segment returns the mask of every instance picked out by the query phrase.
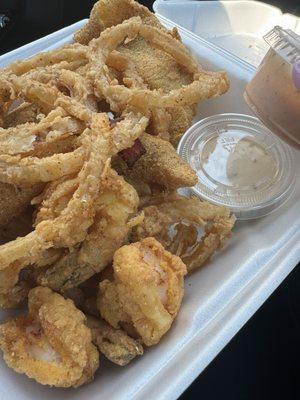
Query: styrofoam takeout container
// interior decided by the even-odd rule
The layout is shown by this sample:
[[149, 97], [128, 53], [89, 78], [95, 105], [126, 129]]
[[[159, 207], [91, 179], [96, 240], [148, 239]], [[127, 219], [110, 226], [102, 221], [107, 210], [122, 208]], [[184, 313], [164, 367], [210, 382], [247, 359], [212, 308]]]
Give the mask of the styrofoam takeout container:
[[[179, 314], [172, 328], [158, 345], [146, 350], [144, 356], [137, 359], [128, 366], [123, 368], [110, 364], [101, 356], [101, 365], [93, 383], [80, 388], [65, 390], [41, 386], [33, 381], [8, 369], [0, 358], [0, 399], [31, 400], [41, 399], [50, 400], [58, 399], [89, 400], [103, 399], [118, 400], [171, 400], [177, 398], [222, 349], [261, 305], [294, 267], [300, 259], [300, 184], [299, 180], [300, 158], [298, 153], [295, 169], [299, 172], [294, 194], [288, 202], [270, 216], [249, 222], [238, 222], [234, 229], [234, 234], [228, 245], [205, 266], [186, 279], [184, 300]], [[231, 81], [231, 89], [225, 96], [202, 103], [198, 108], [196, 120], [215, 114], [230, 112], [250, 114], [243, 98], [243, 92], [246, 84], [254, 73], [254, 68], [214, 45], [190, 33], [184, 29], [178, 28], [184, 43], [188, 46], [204, 67], [215, 70], [227, 70]], [[47, 46], [53, 46], [53, 40], [49, 45], [49, 36], [26, 46], [26, 57], [37, 52], [46, 50]], [[24, 56], [24, 47], [0, 57], [0, 67], [13, 61]], [[59, 30], [51, 38], [57, 37], [59, 42], [69, 42], [73, 39], [69, 30], [63, 38]], [[174, 27], [173, 23], [162, 18], [162, 22], [169, 28]], [[86, 22], [82, 21], [71, 29], [77, 29]], [[2, 319], [9, 314], [1, 312], [0, 317]]]
[[214, 1], [156, 0], [153, 5], [153, 8], [156, 13], [169, 19], [199, 36], [221, 47], [235, 55], [243, 59], [254, 66], [258, 66], [260, 62], [268, 50], [268, 46], [264, 40], [263, 35], [270, 31], [276, 25], [289, 29], [300, 34], [300, 18], [290, 14], [283, 14], [279, 8], [261, 2], [240, 0]]

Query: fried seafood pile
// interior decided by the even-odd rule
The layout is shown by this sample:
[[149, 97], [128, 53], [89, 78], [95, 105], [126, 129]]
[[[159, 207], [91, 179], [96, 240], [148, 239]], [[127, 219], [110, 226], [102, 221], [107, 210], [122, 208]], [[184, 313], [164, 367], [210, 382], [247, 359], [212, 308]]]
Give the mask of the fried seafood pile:
[[191, 198], [179, 196], [176, 189], [195, 185], [198, 176], [179, 156], [174, 147], [186, 129], [190, 126], [199, 102], [225, 93], [230, 85], [225, 73], [203, 70], [182, 43], [177, 30], [167, 31], [147, 9], [132, 0], [100, 0], [95, 4], [88, 22], [74, 37], [74, 43], [12, 64], [0, 72], [0, 308], [16, 308], [28, 300], [28, 312], [0, 325], [0, 346], [8, 366], [43, 384], [61, 387], [77, 387], [92, 380], [99, 365], [99, 352], [115, 364], [124, 366], [137, 356], [143, 354], [143, 347], [155, 345], [170, 328], [179, 310], [183, 296], [184, 275], [201, 266], [230, 236], [234, 221], [228, 210]]
[[71, 300], [65, 299], [60, 295], [45, 287], [36, 287], [30, 291], [28, 298], [28, 314], [9, 321], [0, 326], [0, 344], [4, 354], [4, 358], [8, 366], [20, 373], [26, 373], [27, 377], [34, 378], [38, 383], [53, 385], [61, 387], [77, 387], [91, 380], [99, 365], [99, 354], [95, 346], [92, 342], [92, 335], [90, 330], [85, 324], [86, 318], [83, 313], [76, 308]]

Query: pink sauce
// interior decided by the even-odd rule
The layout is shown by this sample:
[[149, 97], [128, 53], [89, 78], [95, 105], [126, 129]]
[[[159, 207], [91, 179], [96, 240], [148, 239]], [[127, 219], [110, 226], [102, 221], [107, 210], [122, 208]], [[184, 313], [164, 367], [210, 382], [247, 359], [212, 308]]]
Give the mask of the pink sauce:
[[268, 52], [255, 75], [246, 88], [244, 95], [246, 102], [251, 109], [266, 126], [274, 133], [294, 147], [300, 149], [300, 92], [293, 83], [292, 76], [292, 66], [283, 58], [271, 48]]

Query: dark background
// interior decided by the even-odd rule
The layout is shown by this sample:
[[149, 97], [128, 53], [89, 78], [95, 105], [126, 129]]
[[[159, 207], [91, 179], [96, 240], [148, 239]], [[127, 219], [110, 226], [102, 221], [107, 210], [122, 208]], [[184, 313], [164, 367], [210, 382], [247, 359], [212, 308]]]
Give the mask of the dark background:
[[[248, 322], [186, 392], [182, 395], [181, 400], [190, 400], [200, 398], [204, 400], [266, 400], [279, 398], [283, 400], [300, 399], [300, 367], [299, 363], [300, 317], [300, 273], [297, 267], [286, 279], [261, 308]], [[0, 13], [5, 12], [11, 20], [4, 29], [0, 29], [0, 54], [4, 53], [73, 23], [88, 16], [90, 10], [95, 1], [84, 0], [0, 0]], [[283, 11], [300, 15], [300, 0], [272, 0], [266, 2], [280, 7]], [[151, 8], [153, 1], [140, 1]], [[177, 372], [180, 373], [180, 365]]]
[[[87, 17], [95, 1], [91, 0], [0, 0], [0, 15], [3, 11], [10, 15], [11, 21], [5, 29], [0, 29], [0, 54], [1, 54], [46, 35], [54, 31]], [[280, 7], [282, 11], [300, 15], [300, 0], [265, 0], [265, 2]], [[154, 1], [140, 0], [141, 3], [151, 8]]]

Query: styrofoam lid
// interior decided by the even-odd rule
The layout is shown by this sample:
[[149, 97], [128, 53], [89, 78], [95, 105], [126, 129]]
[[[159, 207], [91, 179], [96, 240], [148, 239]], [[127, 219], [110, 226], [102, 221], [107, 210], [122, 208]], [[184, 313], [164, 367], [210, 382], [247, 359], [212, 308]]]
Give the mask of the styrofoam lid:
[[220, 114], [203, 119], [189, 129], [182, 138], [178, 147], [178, 152], [191, 166], [198, 174], [198, 183], [191, 189], [194, 193], [202, 198], [215, 204], [225, 206], [232, 210], [238, 219], [248, 219], [257, 218], [268, 214], [275, 210], [289, 198], [293, 191], [295, 176], [292, 151], [256, 118], [251, 116], [240, 114]]
[[261, 1], [230, 0], [222, 1], [164, 0], [156, 0], [153, 5], [155, 12], [192, 32], [196, 35], [214, 44], [223, 49], [232, 55], [238, 57], [252, 66], [257, 68], [269, 48], [262, 37], [275, 26], [279, 25], [286, 29], [291, 29], [300, 35], [300, 18], [295, 15], [289, 14], [283, 14], [279, 8]]

